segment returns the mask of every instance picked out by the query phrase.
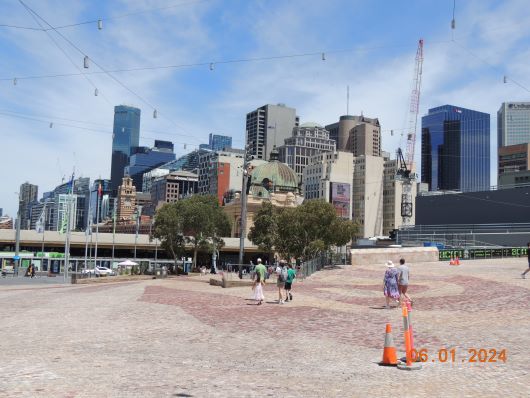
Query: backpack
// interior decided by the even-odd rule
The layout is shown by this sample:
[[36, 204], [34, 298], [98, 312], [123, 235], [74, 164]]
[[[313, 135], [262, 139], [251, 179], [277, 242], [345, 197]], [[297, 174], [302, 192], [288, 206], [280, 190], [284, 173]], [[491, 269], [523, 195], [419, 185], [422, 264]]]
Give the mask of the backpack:
[[279, 283], [280, 282], [285, 282], [286, 278], [284, 278], [283, 269], [283, 267], [279, 266], [278, 266], [275, 271], [277, 275]]
[[283, 282], [286, 282], [288, 278], [288, 273], [286, 268], [284, 266], [281, 271], [281, 278]]

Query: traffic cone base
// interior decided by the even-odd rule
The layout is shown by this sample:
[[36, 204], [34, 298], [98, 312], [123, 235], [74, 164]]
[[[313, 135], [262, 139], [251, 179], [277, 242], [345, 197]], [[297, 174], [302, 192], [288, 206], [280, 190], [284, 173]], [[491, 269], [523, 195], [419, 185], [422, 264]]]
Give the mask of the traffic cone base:
[[400, 362], [397, 366], [398, 369], [403, 370], [418, 370], [422, 369], [422, 367], [421, 363], [414, 362], [409, 365], [405, 364], [407, 363], [402, 363]]
[[397, 366], [398, 364], [396, 350], [391, 332], [391, 323], [386, 323], [385, 341], [382, 361], [378, 363], [381, 366]]

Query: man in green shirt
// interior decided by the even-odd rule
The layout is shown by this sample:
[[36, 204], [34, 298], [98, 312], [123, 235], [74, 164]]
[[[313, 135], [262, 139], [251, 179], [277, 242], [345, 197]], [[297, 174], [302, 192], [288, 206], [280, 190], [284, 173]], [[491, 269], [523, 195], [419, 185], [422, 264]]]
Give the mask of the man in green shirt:
[[296, 272], [294, 270], [292, 266], [289, 262], [288, 267], [287, 274], [287, 278], [285, 284], [286, 297], [286, 301], [292, 301], [293, 299], [293, 295], [292, 297], [291, 290], [293, 281], [296, 276]]
[[260, 274], [260, 279], [261, 281], [265, 281], [265, 275], [267, 271], [266, 268], [262, 263], [261, 257], [257, 259], [257, 264], [255, 268], [255, 272]]

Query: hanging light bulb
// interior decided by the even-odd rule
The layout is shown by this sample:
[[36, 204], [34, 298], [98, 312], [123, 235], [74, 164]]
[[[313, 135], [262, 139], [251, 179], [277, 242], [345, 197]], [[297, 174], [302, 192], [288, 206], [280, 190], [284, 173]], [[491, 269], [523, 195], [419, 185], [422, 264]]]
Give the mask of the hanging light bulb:
[[503, 83], [505, 83], [505, 85], [508, 81], [508, 80], [507, 76], [504, 76], [503, 79]]
[[13, 85], [17, 85], [17, 78], [14, 78], [13, 81]]
[[391, 136], [395, 135], [394, 134], [394, 131], [392, 129], [391, 131]]
[[94, 92], [94, 96], [98, 96], [99, 92], [97, 88], [95, 88]]
[[98, 28], [98, 30], [102, 30], [103, 26], [103, 21], [100, 19], [99, 19], [97, 24]]
[[49, 128], [53, 128], [53, 122], [50, 122], [49, 127]]
[[156, 120], [157, 116], [157, 111], [158, 110], [154, 109], [153, 114], [153, 118], [155, 118]]
[[125, 133], [125, 127], [122, 127], [121, 132], [124, 133]]
[[89, 60], [88, 56], [84, 56], [84, 68], [89, 68]]
[[187, 144], [185, 143], [183, 147], [183, 149], [187, 149]]
[[326, 58], [324, 51], [321, 55], [322, 62], [323, 61], [327, 60], [326, 59]]
[[451, 24], [451, 29], [454, 30], [456, 26], [456, 24], [455, 19], [452, 19]]
[[214, 69], [214, 63], [210, 63], [209, 68], [212, 72]]

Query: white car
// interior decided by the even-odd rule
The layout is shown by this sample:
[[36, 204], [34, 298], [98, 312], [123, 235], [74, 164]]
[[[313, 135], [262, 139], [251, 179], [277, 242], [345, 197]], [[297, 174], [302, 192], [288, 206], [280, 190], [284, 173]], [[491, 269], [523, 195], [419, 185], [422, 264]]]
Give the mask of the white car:
[[98, 276], [110, 276], [115, 274], [113, 270], [109, 268], [101, 266], [99, 266], [95, 268], [95, 275]]

